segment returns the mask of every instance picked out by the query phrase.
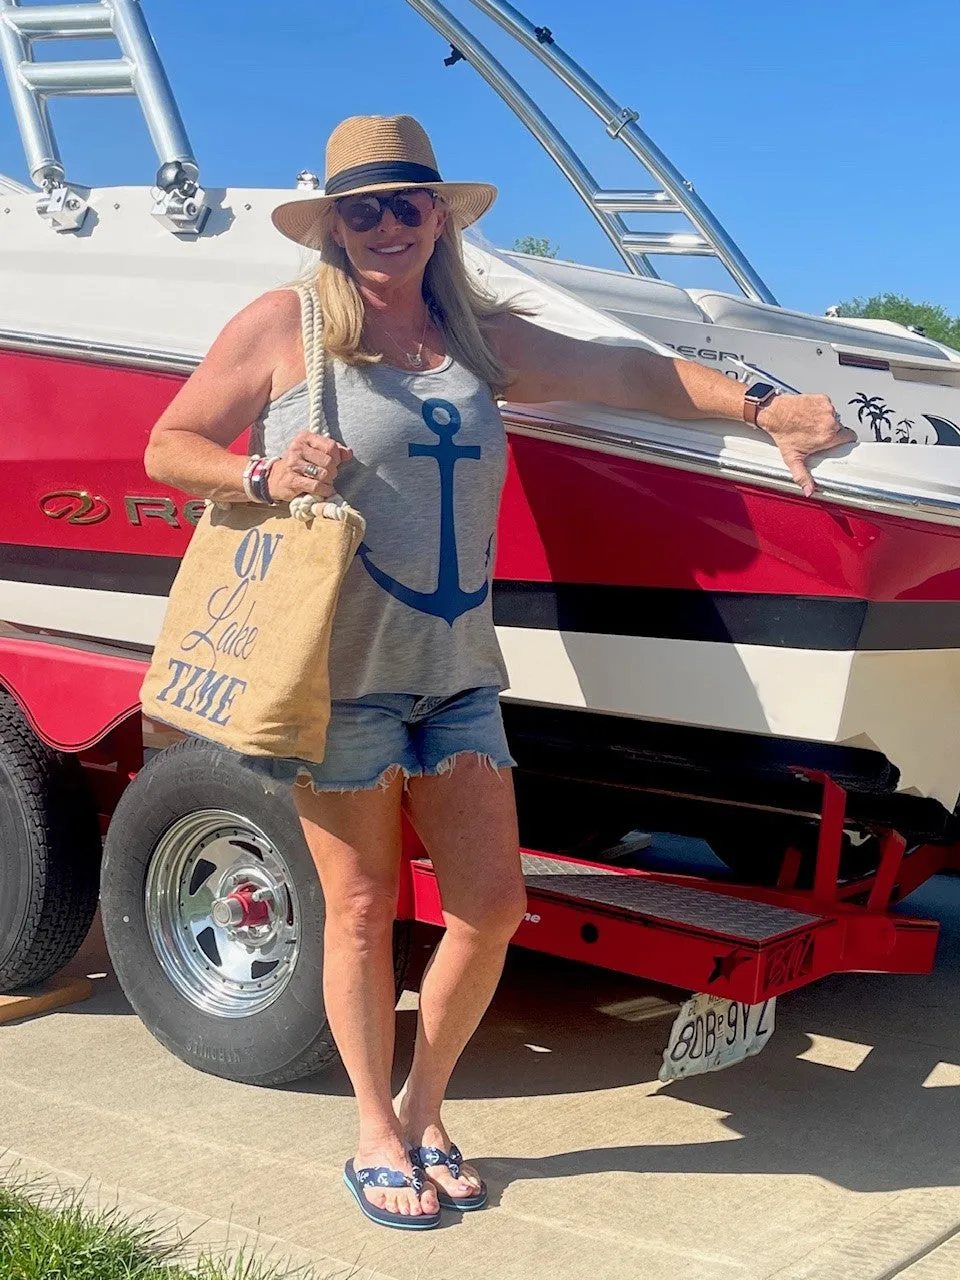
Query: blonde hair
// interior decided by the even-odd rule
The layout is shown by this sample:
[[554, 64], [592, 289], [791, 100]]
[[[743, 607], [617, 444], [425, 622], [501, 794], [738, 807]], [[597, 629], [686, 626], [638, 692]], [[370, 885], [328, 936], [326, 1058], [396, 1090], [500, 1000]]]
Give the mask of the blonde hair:
[[[530, 315], [530, 311], [513, 300], [498, 301], [474, 282], [464, 262], [460, 229], [449, 215], [425, 269], [422, 291], [433, 321], [442, 333], [448, 353], [488, 385], [495, 396], [503, 392], [514, 375], [499, 358], [484, 332], [490, 321], [501, 315]], [[303, 275], [302, 283], [316, 282], [323, 317], [322, 344], [328, 354], [354, 366], [381, 362], [383, 353], [370, 352], [363, 347], [364, 302], [351, 270], [347, 252], [333, 237], [334, 211], [332, 205], [322, 213], [307, 245], [320, 253], [320, 262]]]

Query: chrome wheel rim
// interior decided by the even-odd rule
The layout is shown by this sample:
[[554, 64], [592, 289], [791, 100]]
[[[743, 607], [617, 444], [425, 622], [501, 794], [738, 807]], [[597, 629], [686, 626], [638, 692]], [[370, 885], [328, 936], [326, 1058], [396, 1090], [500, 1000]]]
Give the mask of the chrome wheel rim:
[[175, 989], [198, 1010], [223, 1018], [244, 1018], [265, 1009], [279, 997], [293, 974], [300, 948], [300, 908], [293, 877], [284, 857], [261, 829], [245, 817], [223, 810], [202, 810], [178, 819], [158, 842], [151, 859], [145, 884], [145, 907], [148, 932], [162, 970]]

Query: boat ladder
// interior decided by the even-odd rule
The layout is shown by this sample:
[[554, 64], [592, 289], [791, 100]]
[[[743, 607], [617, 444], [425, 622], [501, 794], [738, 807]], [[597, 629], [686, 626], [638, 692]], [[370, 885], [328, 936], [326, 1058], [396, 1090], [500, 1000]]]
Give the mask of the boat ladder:
[[[658, 185], [652, 189], [603, 190], [560, 132], [518, 82], [470, 30], [436, 0], [407, 0], [411, 7], [451, 43], [451, 54], [444, 62], [449, 66], [466, 59], [539, 141], [581, 197], [631, 273], [659, 279], [648, 255], [701, 256], [717, 258], [745, 295], [754, 300], [776, 305], [776, 298], [693, 187], [639, 125], [637, 111], [619, 104], [561, 48], [550, 28], [535, 25], [505, 0], [471, 0], [472, 4], [548, 68], [601, 119], [608, 137], [623, 144]], [[624, 221], [623, 214], [675, 214], [685, 216], [692, 231], [631, 230]]]
[[[63, 96], [133, 95], [138, 97], [159, 161], [152, 216], [176, 234], [198, 234], [209, 210], [199, 183], [199, 171], [173, 94], [138, 0], [94, 0], [84, 3], [38, 3], [25, 6], [18, 0], [0, 0], [0, 63], [6, 76], [32, 179], [41, 192], [37, 211], [57, 231], [78, 231], [89, 214], [89, 189], [68, 182], [49, 116], [48, 98]], [[36, 60], [33, 55], [34, 43], [45, 40], [84, 40], [88, 39], [113, 40], [120, 47], [120, 58]]]

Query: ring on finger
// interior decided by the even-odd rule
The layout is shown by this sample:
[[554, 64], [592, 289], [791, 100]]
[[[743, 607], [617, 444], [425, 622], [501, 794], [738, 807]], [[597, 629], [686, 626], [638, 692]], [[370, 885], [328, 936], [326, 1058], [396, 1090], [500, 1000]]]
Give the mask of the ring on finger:
[[309, 462], [304, 464], [303, 471], [305, 476], [311, 479], [316, 479], [319, 474], [319, 468], [315, 463]]

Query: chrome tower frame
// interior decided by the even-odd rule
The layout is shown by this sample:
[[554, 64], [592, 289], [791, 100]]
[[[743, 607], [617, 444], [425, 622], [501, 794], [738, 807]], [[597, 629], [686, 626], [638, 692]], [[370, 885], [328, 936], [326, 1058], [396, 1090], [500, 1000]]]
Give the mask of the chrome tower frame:
[[[56, 231], [79, 231], [88, 215], [87, 190], [68, 183], [47, 110], [50, 96], [136, 95], [139, 101], [160, 162], [153, 216], [177, 234], [201, 232], [208, 209], [199, 182], [199, 169], [139, 0], [84, 0], [80, 3], [41, 3], [24, 6], [20, 0], [0, 0], [0, 63], [7, 80], [32, 179], [42, 191], [37, 210]], [[638, 112], [619, 104], [561, 48], [549, 28], [535, 26], [506, 0], [470, 0], [473, 5], [549, 69], [600, 119], [609, 138], [620, 141], [659, 186], [633, 190], [603, 190], [555, 125], [479, 39], [437, 0], [406, 0], [420, 16], [451, 43], [452, 55], [445, 62], [468, 61], [534, 135], [577, 191], [631, 274], [660, 279], [649, 255], [702, 256], [717, 258], [744, 294], [754, 300], [776, 305], [776, 298], [684, 176], [638, 125]], [[112, 38], [121, 46], [121, 58], [38, 63], [32, 56], [33, 42], [48, 39]], [[632, 231], [622, 215], [666, 213], [686, 216], [692, 231]]]
[[[567, 177], [633, 274], [660, 279], [647, 254], [717, 257], [747, 298], [777, 306], [777, 299], [688, 181], [638, 124], [638, 112], [619, 104], [560, 47], [549, 28], [535, 26], [506, 0], [469, 0], [472, 4], [548, 68], [601, 120], [608, 136], [623, 143], [648, 174], [661, 184], [658, 189], [602, 190], [557, 129], [491, 52], [437, 0], [406, 0], [414, 10], [450, 42], [453, 52], [448, 65], [462, 58], [470, 63], [528, 128]], [[622, 219], [624, 213], [675, 213], [684, 215], [694, 228], [693, 232], [630, 231]]]
[[[84, 224], [88, 211], [86, 189], [69, 184], [49, 116], [47, 100], [55, 96], [133, 95], [138, 97], [160, 164], [156, 182], [159, 194], [152, 213], [176, 233], [199, 231], [207, 211], [198, 185], [199, 171], [171, 88], [138, 0], [94, 0], [90, 3], [21, 5], [21, 0], [0, 0], [0, 61], [7, 81], [32, 180], [42, 193], [37, 209], [57, 231], [76, 231]], [[33, 43], [53, 39], [113, 39], [120, 45], [121, 58], [39, 62], [33, 58]]]

